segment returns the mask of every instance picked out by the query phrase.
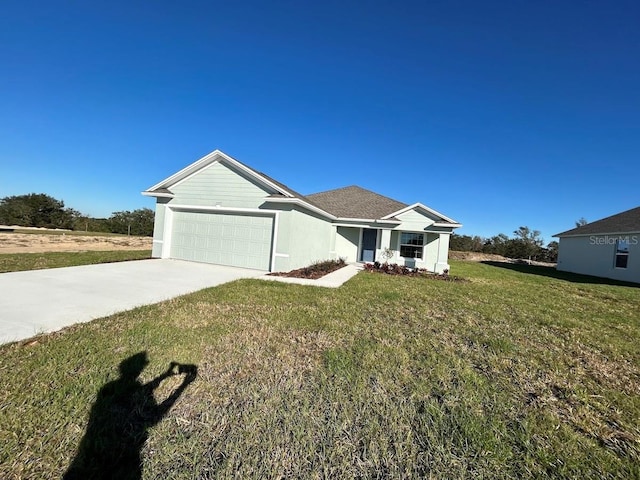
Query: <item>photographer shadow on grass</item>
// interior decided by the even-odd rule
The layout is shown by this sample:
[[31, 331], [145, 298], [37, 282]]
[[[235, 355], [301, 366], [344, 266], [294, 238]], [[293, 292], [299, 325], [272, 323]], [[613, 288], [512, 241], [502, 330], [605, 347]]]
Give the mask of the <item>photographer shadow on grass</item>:
[[[140, 352], [124, 360], [119, 366], [120, 376], [117, 380], [105, 384], [101, 389], [91, 410], [86, 432], [80, 443], [76, 456], [64, 476], [64, 480], [89, 479], [127, 479], [136, 480], [142, 478], [142, 468], [141, 451], [148, 437], [148, 430], [162, 420], [189, 384], [196, 378], [198, 368], [194, 365], [185, 365], [172, 362], [166, 371], [148, 383], [142, 384], [138, 378], [148, 363], [147, 352]], [[164, 380], [175, 375], [184, 375], [182, 382], [163, 402], [157, 404], [153, 393]]]

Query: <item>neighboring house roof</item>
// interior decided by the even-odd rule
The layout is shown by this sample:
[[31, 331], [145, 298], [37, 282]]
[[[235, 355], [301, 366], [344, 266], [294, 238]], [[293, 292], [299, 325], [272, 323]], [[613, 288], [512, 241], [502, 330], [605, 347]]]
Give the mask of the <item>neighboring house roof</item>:
[[339, 218], [380, 219], [407, 207], [408, 205], [403, 203], [357, 186], [346, 187], [313, 194], [308, 195], [305, 197], [324, 210]]
[[614, 234], [640, 232], [640, 207], [631, 209], [582, 226], [554, 235], [554, 237], [582, 236], [586, 235], [603, 234]]

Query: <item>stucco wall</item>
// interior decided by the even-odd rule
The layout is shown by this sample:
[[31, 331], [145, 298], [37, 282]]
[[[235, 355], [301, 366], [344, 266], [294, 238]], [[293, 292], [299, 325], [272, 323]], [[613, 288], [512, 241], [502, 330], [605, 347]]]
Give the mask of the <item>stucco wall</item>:
[[353, 227], [346, 227], [338, 226], [336, 231], [335, 246], [336, 258], [344, 258], [348, 262], [356, 262], [357, 260], [358, 248], [360, 236], [360, 229]]
[[165, 220], [166, 204], [169, 199], [163, 198], [158, 198], [156, 204], [154, 223], [154, 227], [152, 251], [152, 258], [158, 258], [162, 257], [163, 241]]
[[619, 235], [597, 235], [574, 237], [560, 237], [557, 269], [564, 271], [640, 283], [640, 234], [628, 234], [621, 237], [628, 241], [629, 247], [628, 265], [626, 269], [615, 267], [615, 242]]
[[439, 244], [438, 246], [439, 239], [439, 235], [435, 234], [427, 233], [425, 240], [425, 246], [423, 256], [423, 262], [426, 268], [433, 271], [438, 260]]
[[450, 232], [446, 234], [439, 234], [438, 257], [438, 262], [436, 265], [435, 271], [441, 273], [443, 269], [450, 269], [448, 262], [448, 257], [449, 245], [451, 236]]
[[333, 227], [329, 221], [306, 211], [288, 207], [279, 213], [279, 222], [277, 237], [276, 253], [288, 254], [288, 257], [276, 257], [276, 270], [285, 271], [307, 266], [316, 261], [328, 260], [330, 256]]

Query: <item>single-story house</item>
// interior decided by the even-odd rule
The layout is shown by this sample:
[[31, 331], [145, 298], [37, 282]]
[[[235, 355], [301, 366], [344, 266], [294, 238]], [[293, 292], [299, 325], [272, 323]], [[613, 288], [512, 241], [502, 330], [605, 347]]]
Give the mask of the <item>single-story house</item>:
[[156, 197], [156, 206], [152, 256], [158, 258], [171, 258], [271, 271], [287, 271], [309, 265], [316, 261], [343, 258], [348, 262], [370, 262], [387, 259], [384, 254], [393, 254], [388, 261], [440, 272], [449, 268], [448, 261], [449, 238], [454, 229], [460, 227], [459, 223], [420, 203], [409, 205], [356, 186], [351, 186], [309, 195], [302, 195], [270, 177], [253, 169], [220, 151], [216, 150], [145, 191], [143, 195]]
[[554, 235], [559, 238], [559, 244], [557, 268], [559, 270], [625, 281], [640, 283], [640, 206], [609, 217]]

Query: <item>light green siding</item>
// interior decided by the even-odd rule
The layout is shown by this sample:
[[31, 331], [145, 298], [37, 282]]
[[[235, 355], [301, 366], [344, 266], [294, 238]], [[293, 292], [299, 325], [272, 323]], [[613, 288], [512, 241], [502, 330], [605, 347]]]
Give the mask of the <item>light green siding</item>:
[[410, 210], [396, 217], [403, 223], [399, 226], [395, 228], [402, 231], [424, 231], [428, 227], [434, 223], [434, 219], [431, 218], [425, 214], [414, 210]]
[[248, 208], [257, 208], [264, 203], [266, 196], [273, 193], [265, 187], [260, 186], [254, 181], [250, 180], [243, 174], [220, 163], [214, 163], [170, 188], [176, 197], [171, 201], [171, 205], [182, 204], [205, 206], [212, 206], [219, 205], [223, 207]]
[[173, 227], [171, 239], [171, 258], [264, 270], [269, 270], [270, 266], [273, 224], [273, 216], [264, 216], [203, 212], [197, 212], [175, 211], [173, 215]]

